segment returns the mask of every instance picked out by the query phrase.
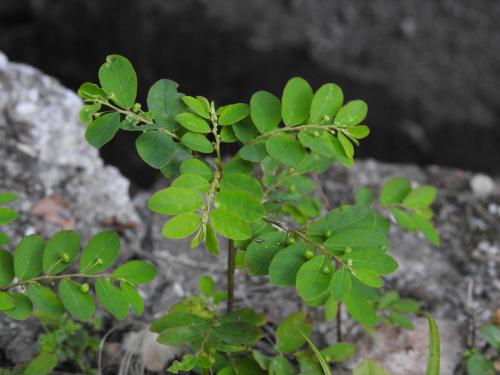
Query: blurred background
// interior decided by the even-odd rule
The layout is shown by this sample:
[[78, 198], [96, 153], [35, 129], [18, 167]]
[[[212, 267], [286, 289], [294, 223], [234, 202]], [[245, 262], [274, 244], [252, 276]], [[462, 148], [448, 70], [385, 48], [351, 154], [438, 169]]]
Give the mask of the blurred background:
[[[248, 1], [214, 0], [63, 0], [1, 0], [0, 5], [0, 49], [13, 61], [28, 63], [57, 78], [65, 85], [75, 91], [83, 81], [97, 81], [97, 70], [107, 54], [118, 53], [127, 56], [137, 69], [140, 83], [140, 97], [144, 103], [148, 88], [159, 78], [170, 78], [180, 83], [182, 92], [205, 95], [221, 104], [248, 99], [255, 90], [266, 89], [280, 96], [285, 81], [295, 75], [303, 76], [316, 88], [323, 82], [335, 82], [343, 86], [347, 99], [362, 98], [368, 102], [370, 110], [367, 122], [372, 128], [372, 134], [360, 150], [361, 157], [372, 157], [383, 161], [451, 166], [498, 175], [500, 171], [500, 97], [497, 86], [500, 76], [499, 30], [500, 2], [491, 0], [477, 2], [450, 0], [373, 0], [369, 1], [335, 0], [256, 0]], [[132, 151], [123, 159], [124, 147], [133, 147], [133, 140], [122, 134], [101, 152], [107, 162], [118, 166], [122, 172], [144, 188], [154, 180]]]

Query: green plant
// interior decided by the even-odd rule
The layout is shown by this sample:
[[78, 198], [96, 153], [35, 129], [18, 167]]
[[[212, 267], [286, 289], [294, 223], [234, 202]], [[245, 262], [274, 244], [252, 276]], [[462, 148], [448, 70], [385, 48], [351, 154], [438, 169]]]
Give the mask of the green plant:
[[500, 328], [492, 324], [483, 326], [479, 330], [480, 333], [486, 341], [486, 345], [482, 348], [474, 347], [466, 351], [464, 355], [465, 364], [468, 375], [493, 375], [497, 373], [495, 367], [494, 362], [500, 360]]
[[[128, 261], [111, 272], [106, 271], [118, 258], [120, 247], [120, 238], [115, 232], [107, 231], [98, 233], [91, 238], [82, 250], [77, 267], [76, 261], [80, 251], [80, 238], [76, 232], [67, 230], [54, 234], [47, 242], [41, 235], [28, 235], [18, 243], [13, 254], [0, 247], [0, 312], [13, 320], [24, 320], [33, 315], [59, 320], [61, 326], [41, 339], [42, 353], [29, 364], [23, 367], [26, 374], [42, 375], [50, 372], [57, 364], [58, 360], [74, 360], [78, 363], [78, 353], [71, 353], [72, 350], [80, 351], [87, 346], [85, 341], [62, 347], [61, 340], [70, 339], [67, 335], [72, 328], [82, 334], [82, 328], [68, 323], [63, 326], [65, 310], [78, 321], [87, 322], [93, 318], [96, 306], [90, 284], [92, 284], [98, 300], [107, 311], [118, 319], [125, 319], [129, 314], [129, 305], [137, 315], [141, 315], [144, 307], [143, 301], [136, 289], [137, 285], [150, 282], [156, 276], [156, 270], [151, 264], [137, 260]], [[10, 208], [0, 207], [0, 225], [10, 224], [19, 218], [19, 214]], [[0, 193], [0, 206], [16, 201], [16, 195], [11, 193]], [[1, 245], [7, 245], [12, 241], [6, 233], [0, 232]], [[51, 338], [55, 341], [48, 345]], [[114, 285], [119, 283], [119, 288]]]

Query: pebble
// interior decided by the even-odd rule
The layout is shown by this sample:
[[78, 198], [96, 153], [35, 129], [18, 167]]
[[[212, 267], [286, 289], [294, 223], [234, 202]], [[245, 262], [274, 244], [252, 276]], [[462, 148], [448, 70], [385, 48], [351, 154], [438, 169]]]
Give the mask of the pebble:
[[493, 180], [488, 176], [484, 174], [475, 174], [470, 181], [470, 186], [472, 191], [475, 196], [483, 198], [487, 197], [493, 193], [495, 189], [495, 184]]

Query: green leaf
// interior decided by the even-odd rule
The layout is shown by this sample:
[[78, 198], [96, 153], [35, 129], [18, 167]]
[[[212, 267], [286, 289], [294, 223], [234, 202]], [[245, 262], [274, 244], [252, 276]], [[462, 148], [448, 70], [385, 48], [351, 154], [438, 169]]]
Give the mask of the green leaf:
[[319, 154], [327, 157], [331, 157], [335, 156], [335, 149], [332, 142], [333, 136], [327, 132], [319, 131], [304, 130], [299, 133], [298, 138], [300, 142], [304, 147], [308, 147], [313, 151]]
[[399, 293], [396, 291], [389, 291], [383, 295], [378, 304], [378, 309], [384, 309], [388, 307], [392, 304], [400, 299]]
[[282, 116], [284, 123], [288, 126], [295, 126], [300, 124], [308, 118], [313, 94], [311, 87], [304, 79], [298, 77], [294, 77], [287, 82], [283, 91], [282, 100]]
[[176, 147], [174, 149], [174, 154], [172, 160], [161, 168], [160, 171], [164, 176], [170, 179], [175, 177], [180, 174], [180, 167], [182, 163], [187, 159], [192, 158], [191, 153], [182, 145], [176, 143]]
[[78, 254], [80, 250], [80, 240], [79, 236], [76, 232], [68, 230], [57, 232], [47, 243], [43, 255], [43, 270], [46, 274], [53, 275], [58, 274], [68, 267]]
[[253, 170], [253, 165], [250, 161], [243, 160], [238, 157], [234, 157], [234, 158], [227, 162], [223, 167], [222, 174], [225, 175], [232, 173], [234, 173], [251, 174]]
[[94, 116], [100, 109], [102, 105], [99, 103], [95, 103], [91, 105], [85, 105], [80, 109], [79, 116], [80, 121], [84, 124], [88, 126], [94, 121]]
[[360, 126], [355, 126], [348, 129], [348, 131], [351, 135], [357, 139], [362, 139], [367, 137], [370, 133], [370, 129], [365, 125], [358, 125]]
[[427, 208], [435, 199], [437, 195], [437, 190], [434, 186], [424, 185], [416, 188], [408, 193], [408, 194], [404, 199], [402, 203], [406, 208], [415, 209], [420, 209]]
[[111, 273], [116, 277], [124, 280], [135, 285], [141, 284], [145, 284], [151, 282], [156, 276], [157, 271], [155, 267], [149, 263], [139, 260], [133, 260], [125, 263], [121, 265]]
[[431, 222], [422, 216], [414, 212], [413, 217], [419, 229], [424, 235], [426, 239], [436, 246], [440, 246], [440, 238], [439, 234]]
[[178, 84], [175, 82], [167, 79], [163, 79], [156, 82], [149, 90], [147, 98], [147, 104], [149, 111], [151, 111], [154, 119], [157, 124], [171, 131], [177, 130], [178, 126], [175, 120], [176, 115], [184, 111], [186, 107], [183, 102], [183, 94], [178, 92]]
[[238, 173], [228, 173], [223, 176], [220, 182], [220, 190], [230, 190], [243, 191], [248, 193], [260, 199], [263, 195], [263, 191], [261, 183], [256, 179], [246, 174]]
[[14, 268], [15, 274], [21, 282], [40, 275], [43, 271], [42, 264], [42, 260], [45, 243], [44, 239], [38, 235], [31, 235], [22, 239], [16, 248], [14, 255]]
[[231, 125], [236, 123], [242, 120], [247, 117], [250, 111], [249, 106], [244, 103], [238, 103], [225, 106], [223, 108], [218, 119], [218, 124], [223, 126], [227, 125]]
[[207, 103], [199, 97], [197, 98], [190, 96], [184, 96], [183, 95], [182, 100], [192, 111], [200, 116], [210, 120], [210, 113], [209, 115], [210, 109], [208, 103]]
[[96, 99], [104, 100], [108, 97], [107, 96], [103, 89], [101, 88], [97, 85], [93, 83], [88, 82], [84, 82], [79, 88], [77, 92], [80, 97], [84, 99], [91, 100], [98, 100]]
[[14, 299], [15, 307], [9, 310], [2, 312], [10, 318], [16, 320], [24, 320], [28, 318], [31, 314], [33, 309], [33, 305], [29, 298], [24, 295], [25, 294], [19, 293], [11, 293], [11, 297]]
[[142, 298], [138, 292], [129, 284], [124, 282], [120, 282], [120, 289], [123, 295], [131, 306], [134, 312], [137, 316], [141, 316], [144, 310], [144, 302]]
[[260, 351], [256, 350], [252, 350], [252, 356], [254, 360], [258, 363], [261, 368], [261, 369], [266, 370], [269, 368], [269, 365], [271, 361], [271, 359], [270, 357], [263, 354]]
[[220, 323], [241, 322], [245, 322], [259, 327], [265, 324], [266, 322], [264, 315], [258, 313], [253, 309], [248, 307], [244, 307], [246, 308], [239, 309], [226, 314], [220, 318]]
[[412, 216], [406, 212], [398, 208], [392, 208], [391, 211], [397, 223], [402, 227], [410, 231], [414, 231], [418, 230], [418, 226], [416, 222]]
[[295, 370], [293, 366], [285, 357], [281, 356], [275, 356], [271, 361], [269, 365], [269, 375], [292, 375], [296, 374]]
[[211, 142], [204, 135], [197, 133], [188, 132], [182, 136], [181, 141], [185, 146], [192, 150], [197, 151], [203, 153], [211, 153], [215, 150]]
[[324, 313], [326, 322], [330, 322], [334, 320], [337, 315], [339, 311], [339, 303], [336, 299], [331, 296], [330, 296], [325, 303], [325, 308]]
[[165, 223], [162, 229], [162, 235], [167, 238], [178, 239], [189, 237], [191, 235], [198, 229], [201, 223], [201, 216], [197, 214], [193, 213], [186, 213], [175, 216]]
[[350, 159], [352, 159], [354, 154], [354, 150], [353, 146], [351, 142], [343, 133], [339, 132], [337, 135], [338, 139], [340, 143], [341, 144], [346, 156]]
[[326, 241], [324, 243], [326, 250], [336, 255], [341, 254], [349, 247], [353, 250], [363, 250], [384, 251], [389, 247], [390, 243], [386, 236], [386, 234], [379, 231], [367, 229], [359, 229], [348, 229], [335, 233]]
[[385, 183], [382, 189], [380, 196], [380, 204], [385, 205], [398, 204], [403, 202], [403, 200], [408, 194], [411, 190], [411, 185], [410, 181], [404, 178], [392, 178]]
[[104, 231], [93, 236], [89, 241], [83, 250], [80, 260], [79, 269], [81, 273], [88, 274], [95, 274], [105, 269], [113, 263], [117, 258], [119, 254], [120, 244], [120, 238], [114, 231]]
[[426, 375], [440, 375], [440, 338], [438, 326], [431, 316], [426, 312], [426, 317], [428, 321], [429, 331], [429, 350], [427, 364]]
[[326, 348], [321, 351], [322, 355], [324, 356], [326, 361], [331, 362], [341, 362], [349, 360], [356, 352], [356, 347], [354, 344], [341, 342], [342, 343], [337, 343], [330, 346]]
[[323, 304], [329, 296], [329, 289], [328, 289], [333, 273], [333, 266], [326, 256], [315, 256], [301, 266], [297, 274], [296, 281], [296, 288], [299, 295], [307, 305], [314, 306]]
[[232, 128], [238, 140], [243, 143], [248, 143], [252, 141], [256, 138], [258, 134], [258, 130], [252, 122], [250, 118], [247, 118], [233, 125]]
[[207, 121], [195, 114], [191, 113], [184, 112], [179, 114], [175, 116], [175, 120], [188, 130], [192, 132], [199, 133], [210, 133], [211, 129]]
[[64, 309], [56, 294], [50, 289], [39, 284], [30, 284], [27, 288], [26, 293], [29, 298], [35, 307], [41, 311], [46, 313], [55, 317], [59, 317], [63, 315]]
[[476, 352], [466, 359], [467, 373], [470, 375], [496, 375], [496, 370], [493, 362], [487, 359], [480, 353]]
[[235, 240], [243, 240], [247, 239], [251, 237], [251, 231], [249, 225], [243, 220], [232, 212], [222, 208], [216, 208], [210, 212], [210, 220], [212, 224], [216, 231], [220, 233], [223, 237]]
[[255, 143], [253, 144], [248, 144], [244, 146], [239, 150], [239, 154], [242, 159], [254, 162], [259, 162], [267, 156], [266, 147], [264, 143]]
[[361, 123], [366, 117], [368, 110], [368, 106], [364, 101], [360, 100], [354, 100], [349, 102], [341, 108], [335, 118], [334, 123], [339, 126], [344, 127], [352, 127]]
[[136, 140], [136, 146], [138, 154], [147, 164], [154, 168], [159, 169], [172, 160], [175, 156], [177, 147], [171, 136], [160, 130], [153, 130], [142, 133]]
[[16, 211], [9, 208], [0, 207], [0, 225], [3, 225], [11, 223], [15, 221], [19, 218], [19, 213]]
[[17, 200], [17, 195], [13, 193], [7, 192], [0, 192], [0, 204], [2, 205], [11, 203]]
[[315, 93], [311, 103], [310, 114], [310, 119], [313, 124], [326, 123], [331, 123], [331, 121], [335, 116], [337, 114], [343, 103], [344, 98], [342, 90], [339, 86], [333, 83], [328, 83], [321, 86]]
[[9, 243], [11, 242], [11, 238], [6, 233], [2, 232], [0, 232], [0, 245], [10, 244]]
[[58, 363], [58, 359], [56, 354], [47, 352], [41, 352], [36, 358], [32, 360], [22, 375], [46, 375], [52, 372], [52, 370], [56, 367]]
[[214, 230], [210, 224], [207, 224], [206, 229], [206, 234], [205, 245], [208, 251], [214, 255], [218, 255], [219, 253], [219, 245], [217, 237], [214, 231]]
[[352, 284], [351, 283], [351, 277], [350, 273], [348, 269], [344, 267], [337, 270], [334, 274], [330, 282], [330, 288], [332, 296], [335, 300], [340, 301], [350, 292]]
[[280, 101], [277, 97], [266, 91], [258, 91], [252, 95], [250, 102], [250, 112], [252, 120], [260, 133], [264, 133], [269, 132], [277, 128], [281, 120], [281, 105]]
[[232, 126], [226, 126], [222, 128], [220, 132], [220, 138], [222, 142], [228, 143], [237, 142], [238, 140]]
[[208, 276], [204, 275], [200, 277], [199, 282], [199, 288], [202, 293], [207, 297], [211, 297], [214, 293], [215, 289], [215, 284], [213, 280], [210, 276]]
[[171, 187], [182, 188], [190, 190], [194, 190], [200, 194], [204, 194], [208, 193], [209, 189], [209, 184], [207, 180], [200, 176], [195, 174], [187, 173], [180, 176], [172, 182]]
[[302, 332], [308, 336], [312, 331], [313, 326], [310, 318], [306, 312], [296, 312], [283, 319], [276, 330], [276, 341], [275, 350], [276, 350], [282, 353], [289, 353], [297, 350], [306, 343], [305, 338], [299, 333]]
[[177, 312], [178, 313], [169, 313], [153, 323], [150, 329], [153, 332], [160, 333], [160, 334], [157, 340], [159, 344], [168, 345], [173, 345], [175, 346], [189, 344], [202, 341], [210, 328], [210, 321], [194, 315], [193, 314]]
[[301, 331], [300, 332], [300, 333], [305, 339], [312, 350], [316, 358], [320, 364], [324, 375], [331, 375], [330, 367], [327, 364], [325, 359], [320, 351], [311, 339]]
[[245, 264], [251, 275], [263, 275], [268, 274], [270, 263], [278, 251], [279, 251], [285, 246], [287, 237], [285, 233], [276, 231], [263, 234], [254, 239], [248, 247], [245, 253]]
[[367, 302], [366, 298], [362, 294], [359, 286], [364, 284], [355, 283], [356, 279], [353, 279], [352, 287], [351, 292], [344, 297], [343, 301], [345, 305], [347, 310], [352, 318], [357, 321], [366, 326], [374, 326], [378, 323], [378, 318], [372, 305]]
[[180, 174], [195, 174], [200, 176], [210, 182], [213, 178], [213, 172], [212, 168], [208, 166], [205, 162], [198, 159], [188, 159], [182, 162], [180, 169]]
[[161, 190], [153, 194], [148, 201], [148, 208], [155, 212], [160, 214], [173, 215], [195, 211], [201, 208], [203, 204], [203, 199], [197, 192], [183, 188], [173, 187]]
[[15, 275], [14, 270], [14, 259], [11, 253], [5, 250], [0, 249], [0, 288], [5, 286], [9, 284], [13, 279]]
[[[232, 322], [221, 324], [209, 332], [209, 342], [216, 349], [224, 351], [241, 351], [250, 346], [261, 338], [262, 334], [259, 328], [252, 324], [244, 322]], [[230, 346], [238, 346], [235, 348], [230, 348]]]
[[82, 285], [69, 280], [62, 280], [59, 284], [58, 290], [60, 299], [65, 309], [68, 310], [73, 317], [84, 322], [90, 320], [94, 314], [95, 310], [95, 304], [90, 292], [82, 292]]
[[398, 267], [398, 264], [394, 258], [388, 255], [378, 251], [368, 250], [356, 250], [358, 251], [353, 251], [345, 258], [349, 258], [352, 268], [356, 270], [369, 270], [379, 275], [386, 275], [395, 272]]
[[215, 200], [216, 207], [220, 207], [234, 214], [247, 223], [256, 222], [265, 216], [265, 210], [259, 198], [252, 194], [239, 189], [237, 190], [222, 190], [216, 195]]
[[490, 345], [498, 350], [500, 350], [500, 328], [494, 325], [489, 324], [491, 325], [486, 325], [480, 328], [480, 331], [483, 336], [488, 342]]
[[108, 312], [112, 314], [116, 319], [121, 320], [125, 319], [129, 314], [128, 302], [126, 298], [123, 293], [110, 282], [102, 279], [98, 279], [95, 283], [95, 288], [97, 296], [100, 302]]
[[383, 287], [384, 283], [381, 277], [375, 272], [371, 270], [367, 269], [361, 269], [357, 270], [353, 270], [352, 273], [355, 277], [363, 283], [369, 286], [374, 288], [378, 288]]
[[0, 291], [0, 311], [9, 310], [14, 308], [15, 306], [15, 301], [14, 299], [9, 293]]
[[305, 253], [307, 251], [307, 247], [304, 243], [300, 242], [281, 250], [273, 257], [269, 267], [269, 274], [271, 282], [275, 285], [284, 286], [290, 286], [295, 285], [297, 273], [301, 266], [306, 262]]
[[391, 375], [391, 373], [383, 368], [380, 364], [372, 360], [364, 360], [362, 363], [355, 368], [352, 375]]
[[135, 101], [137, 93], [137, 77], [134, 68], [128, 59], [122, 56], [116, 55], [108, 55], [105, 63], [101, 66], [98, 74], [101, 85], [107, 95], [112, 101], [126, 109], [130, 109]]
[[272, 158], [281, 162], [287, 166], [296, 167], [302, 162], [306, 155], [305, 151], [301, 144], [292, 137], [284, 134], [281, 134], [276, 136], [268, 138], [266, 142], [266, 149], [268, 153]]
[[335, 151], [334, 158], [345, 167], [348, 168], [352, 167], [353, 163], [353, 159], [352, 158], [347, 156], [344, 149], [342, 145], [338, 139], [334, 137], [332, 137], [331, 141]]
[[400, 312], [405, 313], [417, 313], [420, 309], [420, 304], [416, 301], [412, 299], [401, 299], [392, 303], [391, 308]]
[[372, 190], [368, 188], [364, 187], [361, 187], [356, 191], [355, 198], [356, 205], [365, 206], [369, 207], [372, 203], [374, 198], [374, 194]]
[[395, 311], [389, 311], [389, 316], [388, 314], [389, 319], [393, 321], [395, 324], [404, 329], [410, 329], [410, 330], [415, 328], [413, 324], [410, 319], [409, 319], [403, 315]]
[[114, 137], [118, 130], [120, 125], [120, 113], [107, 113], [99, 117], [88, 126], [85, 133], [85, 138], [89, 144], [98, 149], [110, 141]]

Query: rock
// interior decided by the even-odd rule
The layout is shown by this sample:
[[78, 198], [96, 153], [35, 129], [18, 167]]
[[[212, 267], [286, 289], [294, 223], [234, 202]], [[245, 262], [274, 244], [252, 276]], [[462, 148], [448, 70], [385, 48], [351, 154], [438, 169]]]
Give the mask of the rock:
[[[1, 228], [13, 235], [14, 244], [25, 234], [38, 233], [47, 237], [62, 229], [75, 229], [80, 233], [83, 244], [99, 230], [112, 229], [120, 232], [122, 239], [122, 253], [129, 256], [140, 248], [140, 239], [143, 235], [139, 218], [129, 196], [129, 181], [122, 176], [115, 167], [104, 165], [97, 151], [86, 144], [83, 137], [84, 127], [79, 121], [78, 113], [82, 103], [75, 93], [63, 87], [54, 79], [27, 65], [7, 62], [5, 55], [0, 53], [0, 191], [10, 191], [18, 194], [18, 201], [12, 206], [21, 213], [21, 221]], [[17, 363], [33, 358], [37, 331], [34, 318], [24, 322], [8, 322], [0, 317], [1, 326], [9, 328], [9, 334], [0, 334], [0, 346], [5, 352], [9, 361]], [[24, 340], [24, 344], [20, 344], [19, 340]]]
[[470, 184], [473, 194], [481, 199], [490, 195], [494, 192], [495, 188], [495, 184], [492, 179], [488, 176], [483, 174], [475, 174], [470, 181]]

